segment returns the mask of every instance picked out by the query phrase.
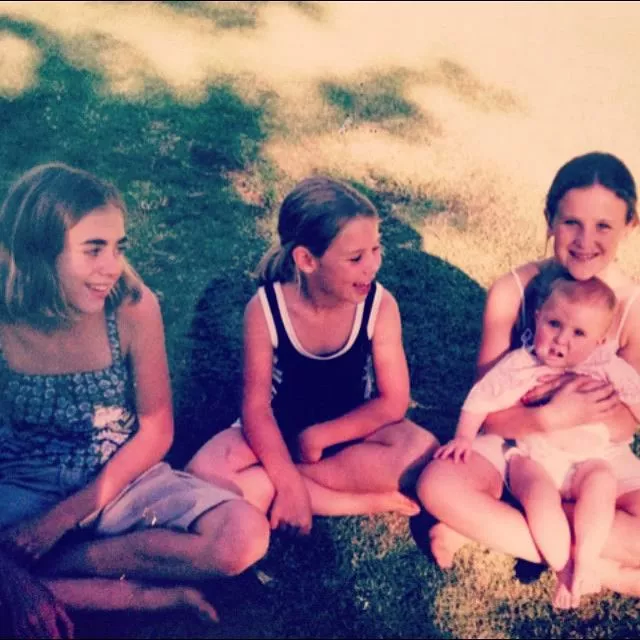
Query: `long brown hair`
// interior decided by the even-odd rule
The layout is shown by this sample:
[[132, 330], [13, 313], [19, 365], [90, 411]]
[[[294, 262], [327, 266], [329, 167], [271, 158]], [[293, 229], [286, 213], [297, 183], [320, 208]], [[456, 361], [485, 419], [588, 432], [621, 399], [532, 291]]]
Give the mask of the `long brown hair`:
[[[92, 211], [110, 204], [121, 210], [126, 218], [126, 208], [122, 197], [114, 186], [85, 171], [60, 163], [50, 163], [36, 166], [21, 176], [11, 187], [0, 209], [0, 322], [24, 322], [40, 329], [52, 329], [70, 322], [71, 311], [59, 281], [56, 262], [64, 248], [66, 231]], [[126, 297], [137, 301], [140, 295], [141, 280], [125, 259], [123, 272], [110, 294], [108, 304], [116, 308]]]

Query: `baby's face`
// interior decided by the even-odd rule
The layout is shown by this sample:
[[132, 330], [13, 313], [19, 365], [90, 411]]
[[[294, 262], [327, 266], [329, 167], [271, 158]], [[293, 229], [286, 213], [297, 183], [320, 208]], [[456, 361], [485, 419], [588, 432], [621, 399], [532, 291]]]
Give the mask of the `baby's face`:
[[602, 305], [594, 306], [569, 301], [562, 293], [554, 291], [536, 314], [536, 331], [534, 343], [536, 354], [543, 363], [551, 367], [566, 368], [575, 366], [586, 360], [596, 347], [604, 341], [612, 318], [612, 312]]

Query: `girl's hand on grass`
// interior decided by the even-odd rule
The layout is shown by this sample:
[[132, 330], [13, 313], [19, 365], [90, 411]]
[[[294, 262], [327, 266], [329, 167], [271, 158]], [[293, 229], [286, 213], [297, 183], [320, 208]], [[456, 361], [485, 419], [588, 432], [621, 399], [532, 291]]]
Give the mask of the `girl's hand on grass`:
[[298, 533], [306, 535], [310, 532], [312, 524], [312, 514], [310, 500], [307, 489], [300, 474], [296, 471], [286, 482], [276, 488], [276, 493], [271, 510], [270, 517], [271, 528], [287, 532]]
[[9, 559], [0, 561], [2, 565], [0, 581], [0, 597], [14, 637], [19, 638], [50, 638], [54, 639], [73, 638], [74, 630], [73, 624], [62, 605], [52, 594], [48, 588], [26, 570], [16, 565]]
[[55, 509], [42, 516], [22, 521], [2, 533], [2, 544], [4, 548], [10, 550], [15, 557], [23, 559], [27, 563], [34, 563], [51, 550], [70, 528]]
[[434, 455], [434, 458], [439, 459], [446, 459], [451, 458], [455, 463], [468, 461], [472, 447], [472, 439], [462, 437], [458, 437], [453, 439], [448, 443], [437, 449]]

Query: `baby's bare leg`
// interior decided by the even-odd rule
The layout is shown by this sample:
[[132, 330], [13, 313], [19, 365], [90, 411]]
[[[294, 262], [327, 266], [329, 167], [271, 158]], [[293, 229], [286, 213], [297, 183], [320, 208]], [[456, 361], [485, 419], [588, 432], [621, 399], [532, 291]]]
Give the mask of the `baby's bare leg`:
[[315, 463], [299, 465], [304, 474], [320, 485], [334, 490], [358, 493], [385, 493], [396, 492], [401, 489], [412, 488], [425, 465], [439, 445], [438, 441], [431, 433], [408, 420], [384, 426], [361, 442], [349, 446], [332, 456]]
[[573, 479], [571, 489], [571, 497], [575, 499], [574, 524], [575, 545], [574, 558], [574, 571], [571, 588], [573, 607], [578, 607], [581, 595], [599, 591], [601, 587], [601, 578], [599, 570], [599, 559], [612, 526], [614, 520], [616, 497], [616, 480], [609, 465], [605, 461], [591, 460], [580, 464]]
[[122, 610], [155, 611], [163, 609], [191, 609], [206, 621], [218, 622], [218, 616], [214, 607], [208, 602], [201, 592], [193, 588], [184, 586], [166, 587], [154, 586], [135, 581], [100, 578], [88, 579], [49, 579], [43, 581], [56, 598], [71, 609], [80, 610]]
[[527, 522], [539, 551], [550, 567], [557, 571], [563, 570], [569, 559], [571, 540], [571, 533], [567, 518], [563, 510], [560, 494], [548, 473], [536, 462], [524, 456], [514, 456], [509, 463], [509, 474], [510, 488], [525, 510]]

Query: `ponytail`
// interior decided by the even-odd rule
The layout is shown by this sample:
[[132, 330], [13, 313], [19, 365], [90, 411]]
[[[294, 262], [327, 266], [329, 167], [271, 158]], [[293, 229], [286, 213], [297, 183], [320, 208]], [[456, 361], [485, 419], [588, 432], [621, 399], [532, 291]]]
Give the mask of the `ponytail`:
[[270, 248], [260, 261], [256, 270], [256, 275], [260, 285], [270, 282], [288, 282], [296, 279], [296, 268], [292, 254], [294, 244], [290, 242], [283, 245], [276, 245]]

